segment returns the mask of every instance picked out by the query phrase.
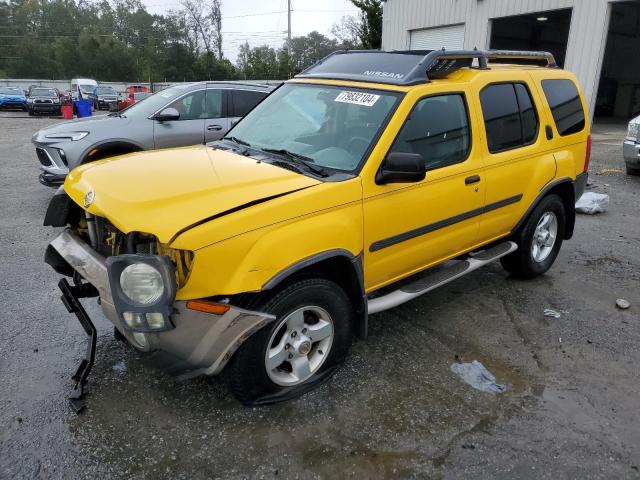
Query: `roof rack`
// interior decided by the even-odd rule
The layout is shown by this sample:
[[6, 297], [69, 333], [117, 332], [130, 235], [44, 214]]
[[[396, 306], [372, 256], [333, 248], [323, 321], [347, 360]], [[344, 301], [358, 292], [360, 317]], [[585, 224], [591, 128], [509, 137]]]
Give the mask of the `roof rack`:
[[[332, 53], [296, 76], [300, 78], [321, 78], [351, 80], [399, 85], [410, 85], [428, 82], [433, 79], [441, 78], [461, 68], [470, 67], [487, 70], [489, 61], [514, 64], [532, 64], [555, 69], [557, 65], [552, 54], [548, 52], [494, 50], [443, 50], [403, 51], [355, 50], [340, 50]], [[477, 67], [473, 67], [473, 60], [477, 60]]]

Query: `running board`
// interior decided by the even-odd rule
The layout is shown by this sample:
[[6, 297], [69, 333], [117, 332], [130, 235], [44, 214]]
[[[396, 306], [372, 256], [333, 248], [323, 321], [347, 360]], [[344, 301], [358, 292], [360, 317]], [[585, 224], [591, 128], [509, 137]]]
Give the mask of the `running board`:
[[368, 300], [368, 313], [373, 314], [393, 308], [450, 282], [517, 250], [517, 245], [513, 242], [508, 241], [497, 245], [487, 250], [472, 254], [464, 260], [456, 261], [451, 265], [434, 271], [386, 295]]

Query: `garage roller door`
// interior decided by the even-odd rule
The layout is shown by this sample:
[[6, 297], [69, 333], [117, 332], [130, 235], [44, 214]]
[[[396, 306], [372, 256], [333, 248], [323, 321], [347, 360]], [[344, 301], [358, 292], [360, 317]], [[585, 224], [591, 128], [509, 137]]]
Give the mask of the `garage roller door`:
[[437, 50], [442, 48], [451, 49], [463, 49], [465, 25], [461, 24], [454, 25], [417, 30], [410, 31], [410, 50]]

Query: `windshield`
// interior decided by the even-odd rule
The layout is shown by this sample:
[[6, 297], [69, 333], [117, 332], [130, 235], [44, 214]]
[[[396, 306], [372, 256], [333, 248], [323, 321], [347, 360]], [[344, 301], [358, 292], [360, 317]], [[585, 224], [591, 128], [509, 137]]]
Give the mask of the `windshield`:
[[79, 86], [80, 92], [88, 94], [93, 93], [93, 91], [96, 87], [93, 85], [80, 84]]
[[7, 87], [3, 87], [5, 88], [0, 88], [0, 94], [9, 95], [21, 95], [24, 93], [19, 88]]
[[115, 91], [110, 87], [99, 87], [97, 88], [96, 89], [96, 93], [99, 94], [115, 94]]
[[147, 116], [152, 114], [178, 97], [189, 92], [193, 84], [183, 84], [181, 85], [173, 86], [155, 94], [149, 94], [149, 96], [137, 102], [125, 110], [127, 115], [142, 115]]
[[31, 96], [38, 96], [53, 97], [57, 97], [57, 93], [52, 89], [38, 88], [31, 90]]
[[391, 92], [354, 88], [296, 84], [290, 83], [283, 86], [270, 95], [233, 128], [228, 135], [255, 148], [266, 150], [283, 150], [307, 157], [319, 166], [345, 171], [353, 171], [359, 166], [374, 139], [385, 123], [387, 118], [397, 102], [400, 94]]

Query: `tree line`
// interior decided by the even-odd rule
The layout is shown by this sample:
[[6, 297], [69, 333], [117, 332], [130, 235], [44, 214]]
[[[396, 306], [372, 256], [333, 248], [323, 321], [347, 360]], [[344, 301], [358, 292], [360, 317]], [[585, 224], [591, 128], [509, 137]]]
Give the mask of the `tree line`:
[[345, 17], [331, 29], [331, 38], [316, 31], [284, 42], [280, 47], [241, 45], [235, 65], [223, 53], [223, 18], [221, 14], [221, 0], [180, 0], [179, 7], [162, 14], [150, 14], [140, 0], [100, 0], [94, 3], [83, 0], [0, 0], [0, 78], [43, 78], [54, 79], [80, 77], [96, 78], [105, 81], [136, 81], [145, 82], [256, 79], [287, 79], [337, 49], [380, 48], [383, 0], [350, 0], [361, 12], [358, 17]]

